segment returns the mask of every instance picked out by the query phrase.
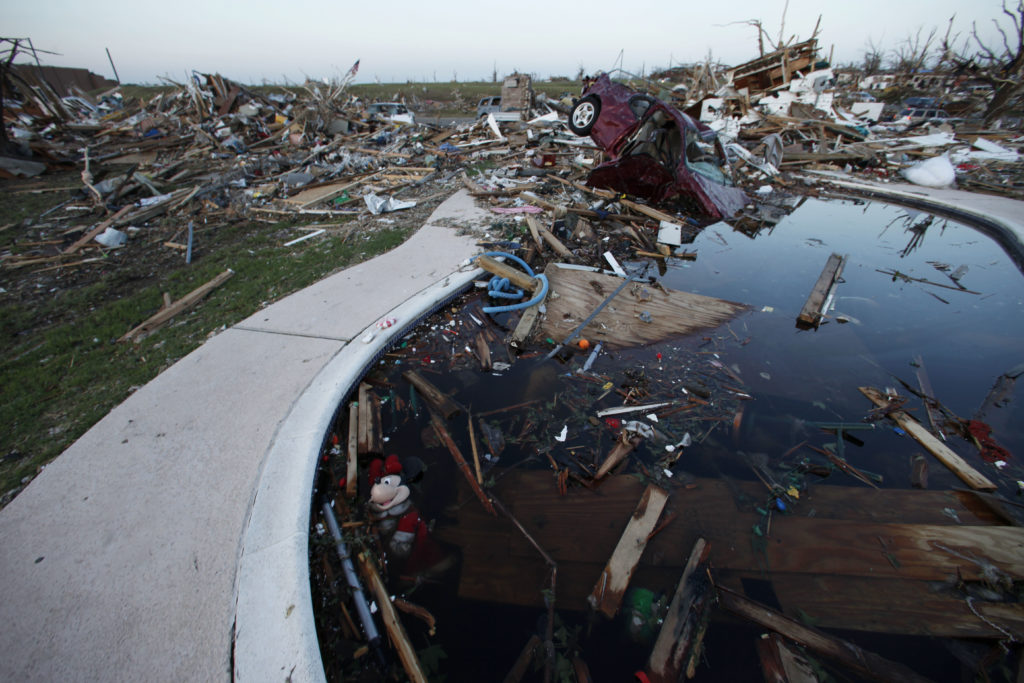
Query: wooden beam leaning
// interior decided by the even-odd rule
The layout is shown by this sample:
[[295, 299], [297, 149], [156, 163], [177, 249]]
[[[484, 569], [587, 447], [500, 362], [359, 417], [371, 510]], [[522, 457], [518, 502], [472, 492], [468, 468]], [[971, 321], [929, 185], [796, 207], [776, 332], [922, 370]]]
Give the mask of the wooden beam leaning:
[[383, 455], [383, 439], [379, 411], [379, 405], [369, 385], [364, 382], [359, 385], [358, 392], [358, 434], [357, 449], [358, 453], [364, 455]]
[[[888, 417], [895, 422], [952, 471], [973, 490], [992, 491], [997, 488], [995, 484], [972, 467], [961, 457], [928, 431], [924, 426], [905, 412], [896, 410], [888, 413]], [[882, 407], [888, 405], [888, 401], [882, 393], [871, 387], [859, 387], [860, 391], [877, 406]]]
[[617, 612], [634, 571], [647, 544], [650, 535], [668, 500], [667, 492], [652, 484], [646, 488], [621, 537], [588, 599], [590, 605], [610, 618], [614, 617]]

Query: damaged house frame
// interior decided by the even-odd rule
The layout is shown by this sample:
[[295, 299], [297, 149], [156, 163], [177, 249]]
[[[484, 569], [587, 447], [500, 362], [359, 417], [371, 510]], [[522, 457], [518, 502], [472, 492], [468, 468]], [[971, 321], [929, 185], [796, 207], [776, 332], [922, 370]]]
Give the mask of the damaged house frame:
[[596, 78], [585, 81], [581, 97], [575, 101], [569, 117], [569, 127], [577, 135], [588, 136], [612, 158], [593, 169], [586, 181], [589, 185], [640, 196], [657, 203], [671, 200], [682, 204], [711, 219], [730, 217], [749, 202], [745, 193], [734, 185], [724, 149], [715, 132], [705, 125], [659, 99], [612, 80], [608, 73], [601, 73]]

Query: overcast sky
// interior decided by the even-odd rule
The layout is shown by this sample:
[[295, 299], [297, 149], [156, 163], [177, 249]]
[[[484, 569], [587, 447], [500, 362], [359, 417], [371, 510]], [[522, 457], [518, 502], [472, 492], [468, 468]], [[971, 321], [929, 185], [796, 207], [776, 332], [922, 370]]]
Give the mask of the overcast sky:
[[[142, 0], [0, 0], [4, 37], [31, 38], [36, 48], [61, 54], [40, 56], [44, 64], [83, 67], [112, 78], [113, 73], [104, 48], [109, 48], [122, 82], [155, 83], [161, 75], [181, 81], [190, 70], [223, 75], [246, 84], [294, 82], [342, 76], [357, 58], [362, 61], [356, 82], [489, 80], [495, 68], [500, 76], [518, 69], [543, 77], [611, 69], [622, 53], [622, 66], [632, 72], [703, 60], [710, 52], [717, 61], [736, 65], [757, 56], [756, 30], [743, 22], [757, 18], [775, 41], [780, 33], [786, 0], [736, 0], [713, 2], [632, 0], [575, 2], [524, 0], [498, 1], [293, 0], [229, 2], [220, 0], [180, 0], [156, 3]], [[925, 36], [933, 26], [943, 35], [949, 18], [956, 14], [955, 29], [967, 34], [973, 21], [986, 36], [995, 36], [991, 19], [1001, 16], [1001, 4], [992, 0], [933, 0], [924, 4], [892, 0], [789, 0], [783, 36], [808, 38], [821, 14], [820, 44], [825, 58], [834, 47], [834, 64], [860, 62], [869, 39], [888, 49], [922, 28]]]

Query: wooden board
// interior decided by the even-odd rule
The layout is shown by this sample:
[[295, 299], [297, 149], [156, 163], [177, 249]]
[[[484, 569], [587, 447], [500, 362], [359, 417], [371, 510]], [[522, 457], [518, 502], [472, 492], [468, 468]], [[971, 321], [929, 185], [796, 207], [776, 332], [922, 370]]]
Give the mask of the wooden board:
[[649, 679], [654, 683], [669, 683], [678, 680], [683, 669], [684, 659], [694, 650], [691, 646], [692, 629], [687, 633], [688, 624], [692, 623], [690, 613], [697, 595], [694, 585], [693, 578], [699, 567], [704, 567], [709, 548], [704, 539], [697, 539], [683, 572], [648, 660]]
[[[842, 628], [883, 633], [952, 637], [1001, 637], [1000, 632], [971, 612], [964, 598], [952, 588], [944, 589], [939, 585], [919, 581], [819, 575], [774, 573], [771, 579], [772, 589], [784, 612], [791, 617], [806, 615], [822, 628]], [[997, 603], [975, 600], [971, 603], [988, 620], [1019, 634], [1024, 632], [1024, 603]]]
[[[908, 414], [901, 411], [892, 411], [887, 415], [952, 471], [972, 489], [984, 491], [993, 491], [997, 488], [995, 484], [978, 472], [963, 459]], [[869, 387], [859, 387], [860, 391], [876, 405], [881, 407], [887, 404], [885, 397], [876, 389]]]
[[[747, 308], [743, 304], [680, 291], [663, 291], [642, 282], [627, 287], [590, 322], [580, 335], [594, 343], [600, 341], [611, 348], [621, 348], [653, 343], [670, 337], [716, 327], [731, 319]], [[591, 271], [566, 268], [553, 264], [546, 268], [550, 291], [547, 302], [547, 312], [539, 326], [538, 336], [559, 340], [566, 339], [622, 282], [621, 278]], [[652, 323], [643, 322], [639, 317], [644, 312], [649, 313]]]
[[855, 644], [834, 637], [799, 623], [742, 596], [724, 590], [719, 592], [719, 601], [724, 608], [766, 628], [779, 633], [829, 658], [842, 663], [866, 678], [892, 683], [905, 681], [927, 683], [928, 679], [918, 675], [903, 665], [883, 658], [871, 652], [863, 650]]
[[596, 609], [610, 618], [615, 616], [631, 578], [648, 542], [648, 538], [655, 526], [668, 499], [668, 493], [656, 486], [650, 484], [643, 493], [614, 550], [591, 593], [590, 602]]
[[816, 283], [808, 297], [798, 317], [798, 324], [809, 326], [817, 326], [822, 318], [829, 297], [840, 277], [847, 258], [833, 252], [827, 261]]
[[347, 181], [328, 184], [303, 190], [294, 195], [283, 200], [285, 203], [303, 208], [307, 208], [319, 202], [328, 200], [340, 195], [345, 191], [375, 177], [382, 172], [378, 171], [356, 179]]
[[350, 403], [349, 408], [349, 427], [347, 443], [346, 474], [346, 482], [345, 493], [347, 497], [354, 498], [358, 491], [358, 418], [359, 408], [356, 403]]
[[361, 383], [358, 389], [358, 429], [357, 448], [359, 455], [366, 456], [383, 455], [383, 438], [381, 428], [379, 403], [370, 386], [365, 383]]
[[[934, 541], [965, 556], [985, 557], [1012, 576], [1022, 576], [1024, 530], [1005, 525], [970, 492], [873, 489], [819, 485], [806, 492], [790, 517], [774, 516], [764, 553], [754, 550], [751, 529], [762, 517], [752, 509], [766, 492], [760, 483], [698, 479], [696, 489], [675, 489], [666, 507], [676, 517], [650, 540], [630, 584], [669, 591], [678, 582], [687, 550], [702, 536], [711, 544], [710, 558], [717, 580], [738, 588], [744, 577], [772, 584], [785, 613], [796, 618], [802, 612], [830, 627], [917, 635], [999, 637], [995, 629], [970, 612], [961, 596], [935, 588], [960, 571], [964, 579], [979, 579], [979, 566], [935, 547]], [[548, 471], [516, 471], [499, 475], [496, 493], [558, 564], [558, 609], [585, 610], [587, 597], [613, 550], [645, 486], [631, 476], [611, 476], [595, 491], [571, 489], [568, 496], [560, 497]], [[439, 539], [462, 546], [463, 557], [458, 594], [463, 598], [541, 607], [550, 569], [523, 537], [507, 520], [495, 520], [474, 504], [461, 506], [455, 526], [440, 525], [434, 532]], [[975, 600], [974, 605], [986, 617], [1013, 630], [1024, 625], [1023, 606]], [[953, 510], [964, 524], [956, 525], [943, 509]], [[889, 553], [901, 566], [895, 567], [884, 553]]]

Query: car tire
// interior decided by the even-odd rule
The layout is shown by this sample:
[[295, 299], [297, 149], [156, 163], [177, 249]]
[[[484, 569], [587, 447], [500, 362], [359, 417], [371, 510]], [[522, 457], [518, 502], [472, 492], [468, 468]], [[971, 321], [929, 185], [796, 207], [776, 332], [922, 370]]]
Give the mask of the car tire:
[[570, 113], [568, 124], [571, 131], [579, 136], [583, 136], [588, 135], [596, 122], [600, 112], [601, 106], [600, 101], [595, 95], [587, 95], [576, 102]]

